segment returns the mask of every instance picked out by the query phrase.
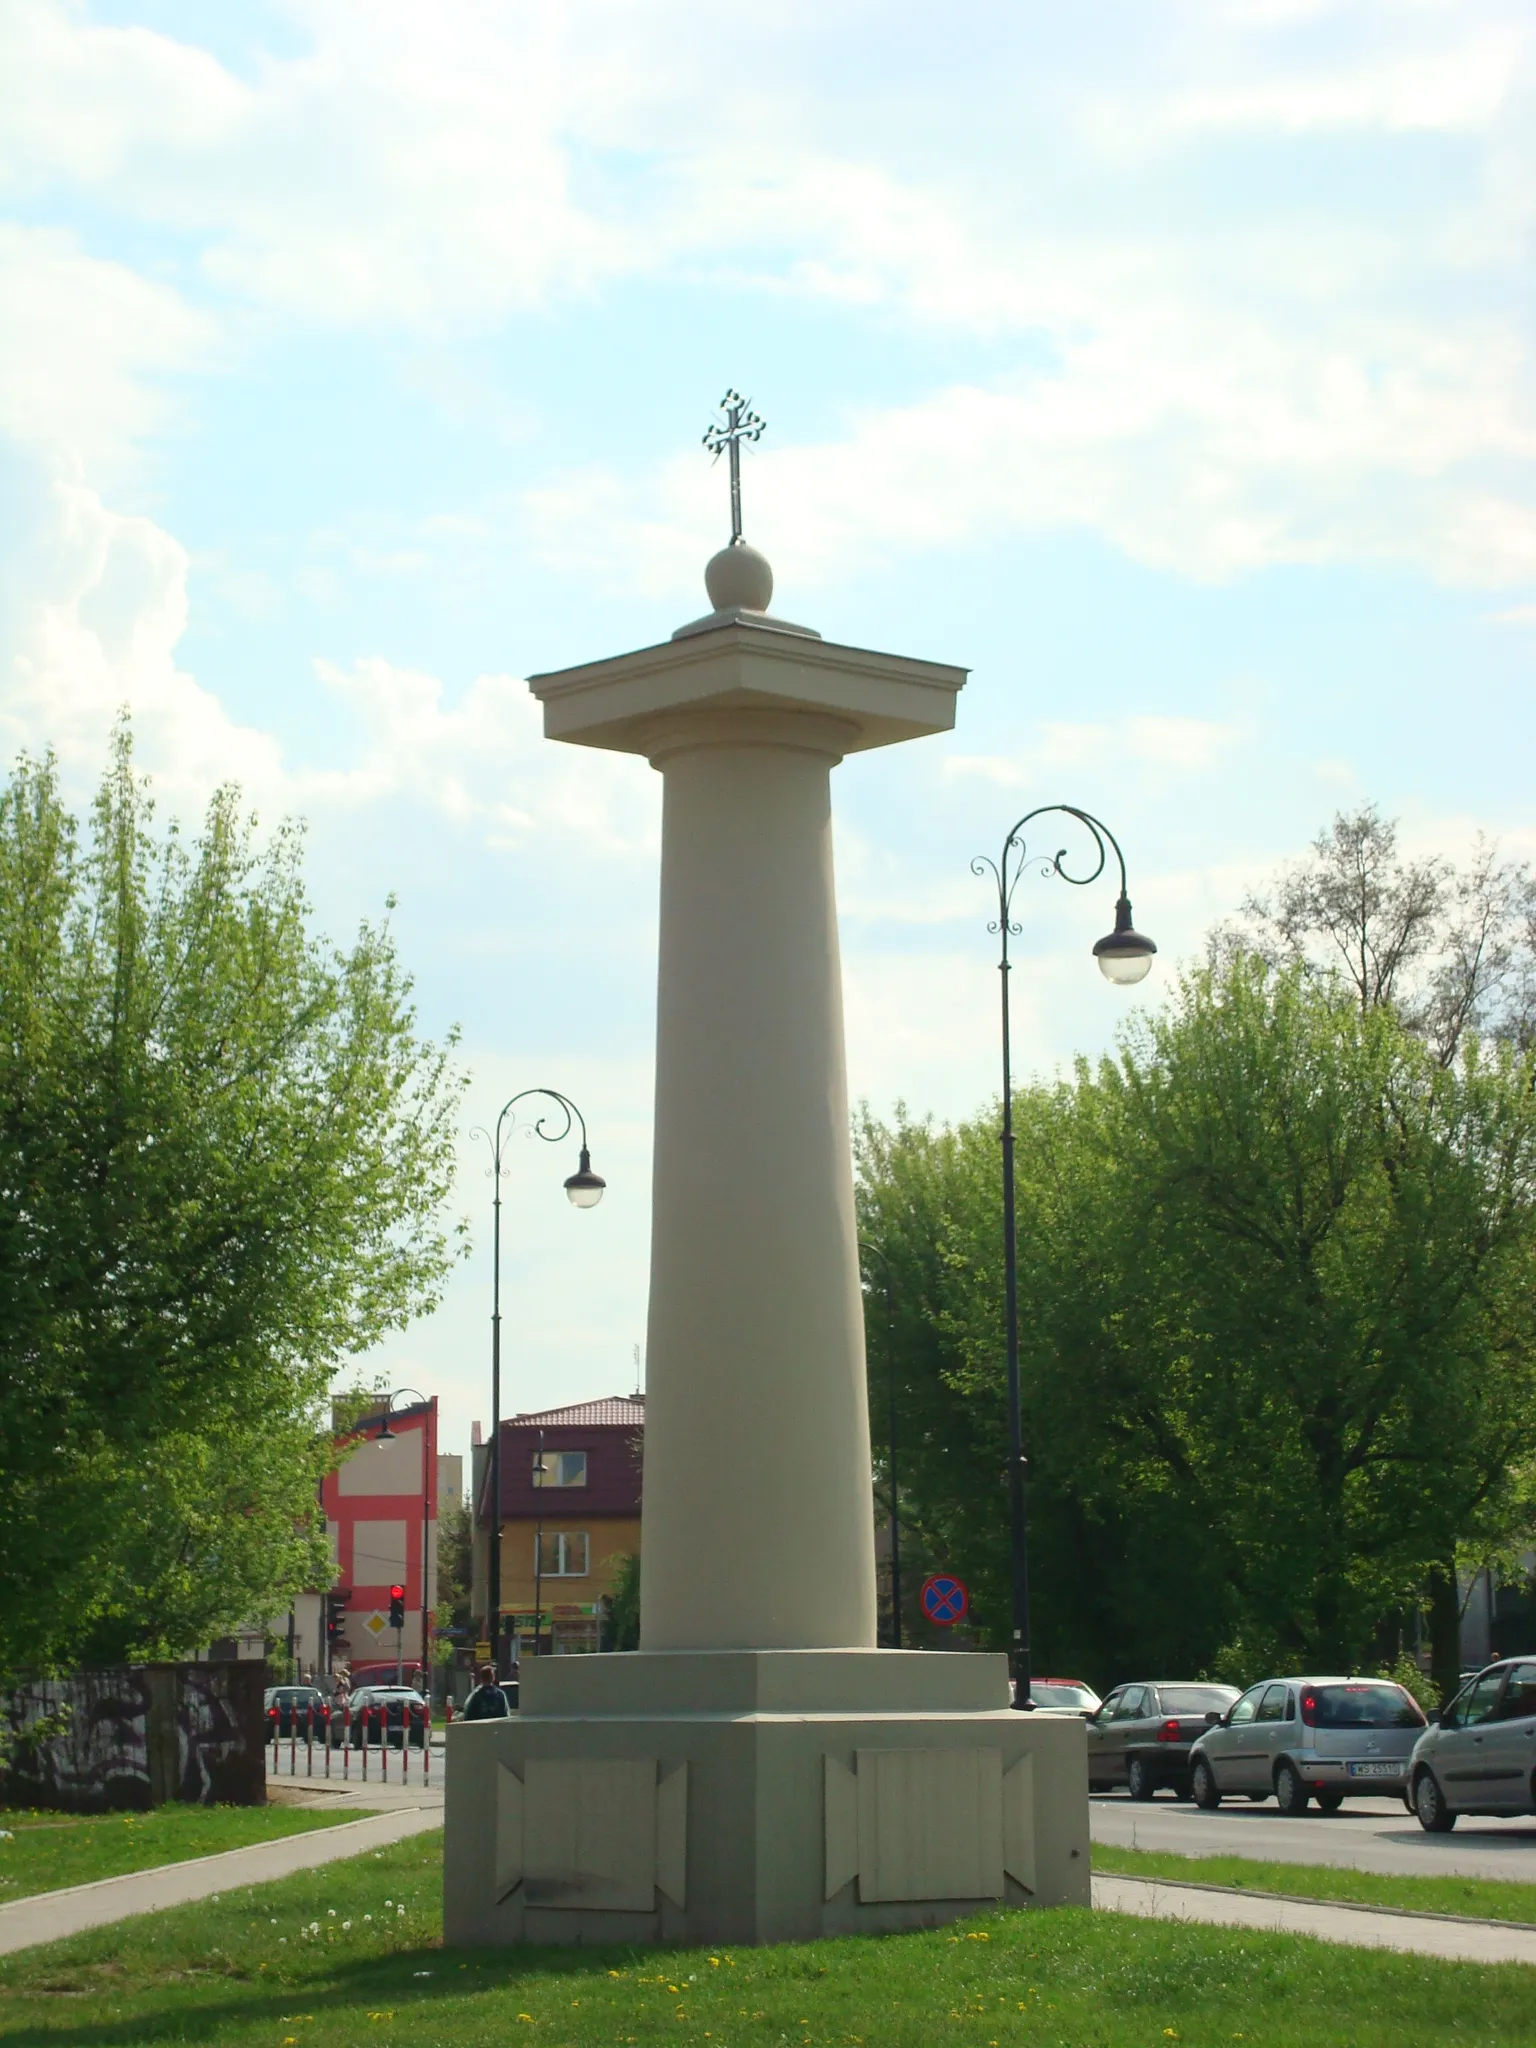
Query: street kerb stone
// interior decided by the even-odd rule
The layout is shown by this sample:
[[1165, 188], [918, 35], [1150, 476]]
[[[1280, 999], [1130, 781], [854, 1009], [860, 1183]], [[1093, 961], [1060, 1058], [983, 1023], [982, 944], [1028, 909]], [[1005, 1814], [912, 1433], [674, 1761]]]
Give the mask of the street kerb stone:
[[1513, 1924], [1379, 1908], [1338, 1901], [1313, 1901], [1261, 1893], [1238, 1893], [1196, 1884], [1171, 1884], [1161, 1880], [1095, 1873], [1091, 1879], [1094, 1908], [1142, 1917], [1306, 1936], [1340, 1945], [1383, 1948], [1447, 1960], [1536, 1965], [1536, 1929]]

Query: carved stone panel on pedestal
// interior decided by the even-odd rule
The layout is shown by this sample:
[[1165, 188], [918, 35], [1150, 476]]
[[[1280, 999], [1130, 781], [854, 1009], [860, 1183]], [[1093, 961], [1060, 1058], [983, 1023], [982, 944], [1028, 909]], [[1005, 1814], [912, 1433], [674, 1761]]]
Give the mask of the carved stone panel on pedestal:
[[658, 1887], [680, 1907], [686, 1903], [687, 1765], [679, 1766], [658, 1786], [658, 1761], [650, 1759], [527, 1760], [521, 1777], [506, 1764], [497, 1774], [496, 1882], [498, 1899], [506, 1899], [521, 1886], [525, 1904], [548, 1909], [653, 1912]]
[[825, 1897], [829, 1899], [856, 1879], [860, 1903], [1002, 1898], [1005, 1873], [1029, 1890], [1034, 1890], [1033, 1763], [1026, 1757], [1004, 1774], [1000, 1750], [968, 1747], [856, 1751], [854, 1773], [834, 1757], [825, 1757]]

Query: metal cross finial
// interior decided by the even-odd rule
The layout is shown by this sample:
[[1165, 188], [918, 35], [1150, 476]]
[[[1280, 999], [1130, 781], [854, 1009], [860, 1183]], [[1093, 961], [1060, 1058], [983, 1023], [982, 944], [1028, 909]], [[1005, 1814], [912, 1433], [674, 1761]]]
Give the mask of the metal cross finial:
[[703, 437], [703, 444], [717, 459], [722, 451], [729, 451], [731, 513], [732, 521], [731, 545], [741, 544], [743, 537], [741, 511], [740, 468], [740, 444], [744, 441], [758, 441], [767, 423], [750, 410], [750, 402], [733, 389], [728, 389], [720, 403], [719, 410], [724, 416], [724, 422], [712, 424]]

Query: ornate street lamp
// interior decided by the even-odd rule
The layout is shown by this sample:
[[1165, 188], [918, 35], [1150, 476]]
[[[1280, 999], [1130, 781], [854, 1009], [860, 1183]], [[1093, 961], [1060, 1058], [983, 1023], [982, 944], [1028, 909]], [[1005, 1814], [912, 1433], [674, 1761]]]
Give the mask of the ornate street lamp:
[[861, 1239], [858, 1248], [867, 1257], [879, 1261], [884, 1274], [888, 1443], [888, 1481], [890, 1492], [890, 1517], [892, 1624], [892, 1648], [902, 1648], [901, 1584], [899, 1539], [900, 1533], [897, 1469], [897, 1406], [894, 1335], [894, 1281], [889, 1256], [878, 1246]]
[[[430, 1429], [431, 1404], [428, 1397], [415, 1388], [399, 1388], [389, 1394], [375, 1441], [380, 1447], [396, 1441], [397, 1437], [390, 1427], [390, 1417], [398, 1400], [407, 1395], [424, 1409], [422, 1432], [422, 1485], [421, 1616], [422, 1627], [420, 1659], [424, 1693], [430, 1698], [428, 1567], [428, 1525], [432, 1444]], [[402, 1662], [397, 1641], [397, 1685], [402, 1682]]]
[[1088, 832], [1098, 857], [1089, 873], [1068, 872], [1066, 847], [1038, 859], [1042, 876], [1054, 875], [1075, 886], [1090, 886], [1105, 872], [1111, 848], [1119, 865], [1120, 887], [1113, 930], [1091, 948], [1105, 977], [1118, 985], [1132, 985], [1146, 977], [1157, 949], [1153, 941], [1133, 928], [1123, 851], [1103, 821], [1074, 805], [1041, 806], [1024, 815], [1009, 831], [998, 859], [978, 855], [971, 863], [972, 873], [992, 878], [998, 895], [998, 917], [987, 929], [1000, 937], [1002, 1073], [1002, 1150], [1005, 1274], [1006, 1362], [1009, 1441], [1012, 1619], [1011, 1654], [1015, 1706], [1023, 1711], [1032, 1708], [1027, 1529], [1027, 1468], [1023, 1443], [1019, 1364], [1017, 1254], [1009, 990], [1009, 938], [1022, 930], [1010, 914], [1014, 890], [1031, 858], [1021, 833], [1037, 818], [1061, 814], [1077, 820]]
[[518, 1092], [502, 1107], [493, 1133], [476, 1126], [469, 1135], [485, 1138], [491, 1154], [490, 1174], [493, 1179], [493, 1287], [491, 1429], [488, 1479], [491, 1496], [491, 1535], [488, 1565], [488, 1636], [496, 1675], [501, 1676], [501, 1544], [502, 1510], [500, 1476], [500, 1277], [501, 1181], [506, 1172], [503, 1162], [505, 1147], [517, 1125], [515, 1113], [519, 1104], [537, 1097], [553, 1104], [561, 1119], [556, 1128], [548, 1111], [523, 1130], [549, 1143], [561, 1143], [576, 1126], [580, 1129], [579, 1169], [563, 1182], [569, 1201], [580, 1210], [594, 1208], [600, 1201], [607, 1183], [592, 1170], [585, 1121], [576, 1105], [559, 1091], [537, 1087]]

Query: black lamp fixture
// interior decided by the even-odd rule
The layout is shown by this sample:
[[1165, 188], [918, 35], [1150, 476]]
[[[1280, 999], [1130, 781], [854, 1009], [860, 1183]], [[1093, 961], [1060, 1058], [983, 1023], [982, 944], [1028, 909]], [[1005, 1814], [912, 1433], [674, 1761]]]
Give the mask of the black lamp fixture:
[[591, 1209], [601, 1201], [606, 1185], [604, 1179], [592, 1170], [589, 1151], [584, 1143], [580, 1149], [578, 1170], [564, 1181], [564, 1187], [571, 1204], [578, 1209]]
[[[1028, 1472], [1024, 1450], [1019, 1360], [1017, 1243], [1011, 1058], [1009, 938], [1022, 930], [1011, 914], [1016, 883], [1034, 858], [1043, 877], [1053, 875], [1075, 886], [1090, 886], [1105, 872], [1112, 849], [1119, 868], [1120, 885], [1113, 931], [1096, 942], [1091, 951], [1107, 981], [1120, 986], [1131, 986], [1146, 978], [1157, 950], [1154, 941], [1134, 929], [1124, 854], [1104, 822], [1079, 807], [1062, 804], [1039, 807], [1018, 820], [1006, 837], [999, 857], [979, 856], [970, 863], [974, 873], [990, 877], [997, 891], [998, 915], [988, 928], [1000, 941], [1002, 1073], [1002, 1179], [1005, 1268], [1006, 1385], [1008, 1411], [1013, 1704], [1022, 1711], [1032, 1708], [1028, 1552]], [[1086, 830], [1098, 858], [1086, 873], [1070, 872], [1067, 848], [1031, 857], [1022, 834], [1038, 817], [1069, 816]]]
[[1149, 973], [1157, 947], [1151, 939], [1137, 932], [1132, 925], [1132, 909], [1128, 898], [1123, 892], [1116, 903], [1114, 931], [1095, 942], [1092, 951], [1105, 978], [1116, 985], [1127, 986], [1140, 982]]

